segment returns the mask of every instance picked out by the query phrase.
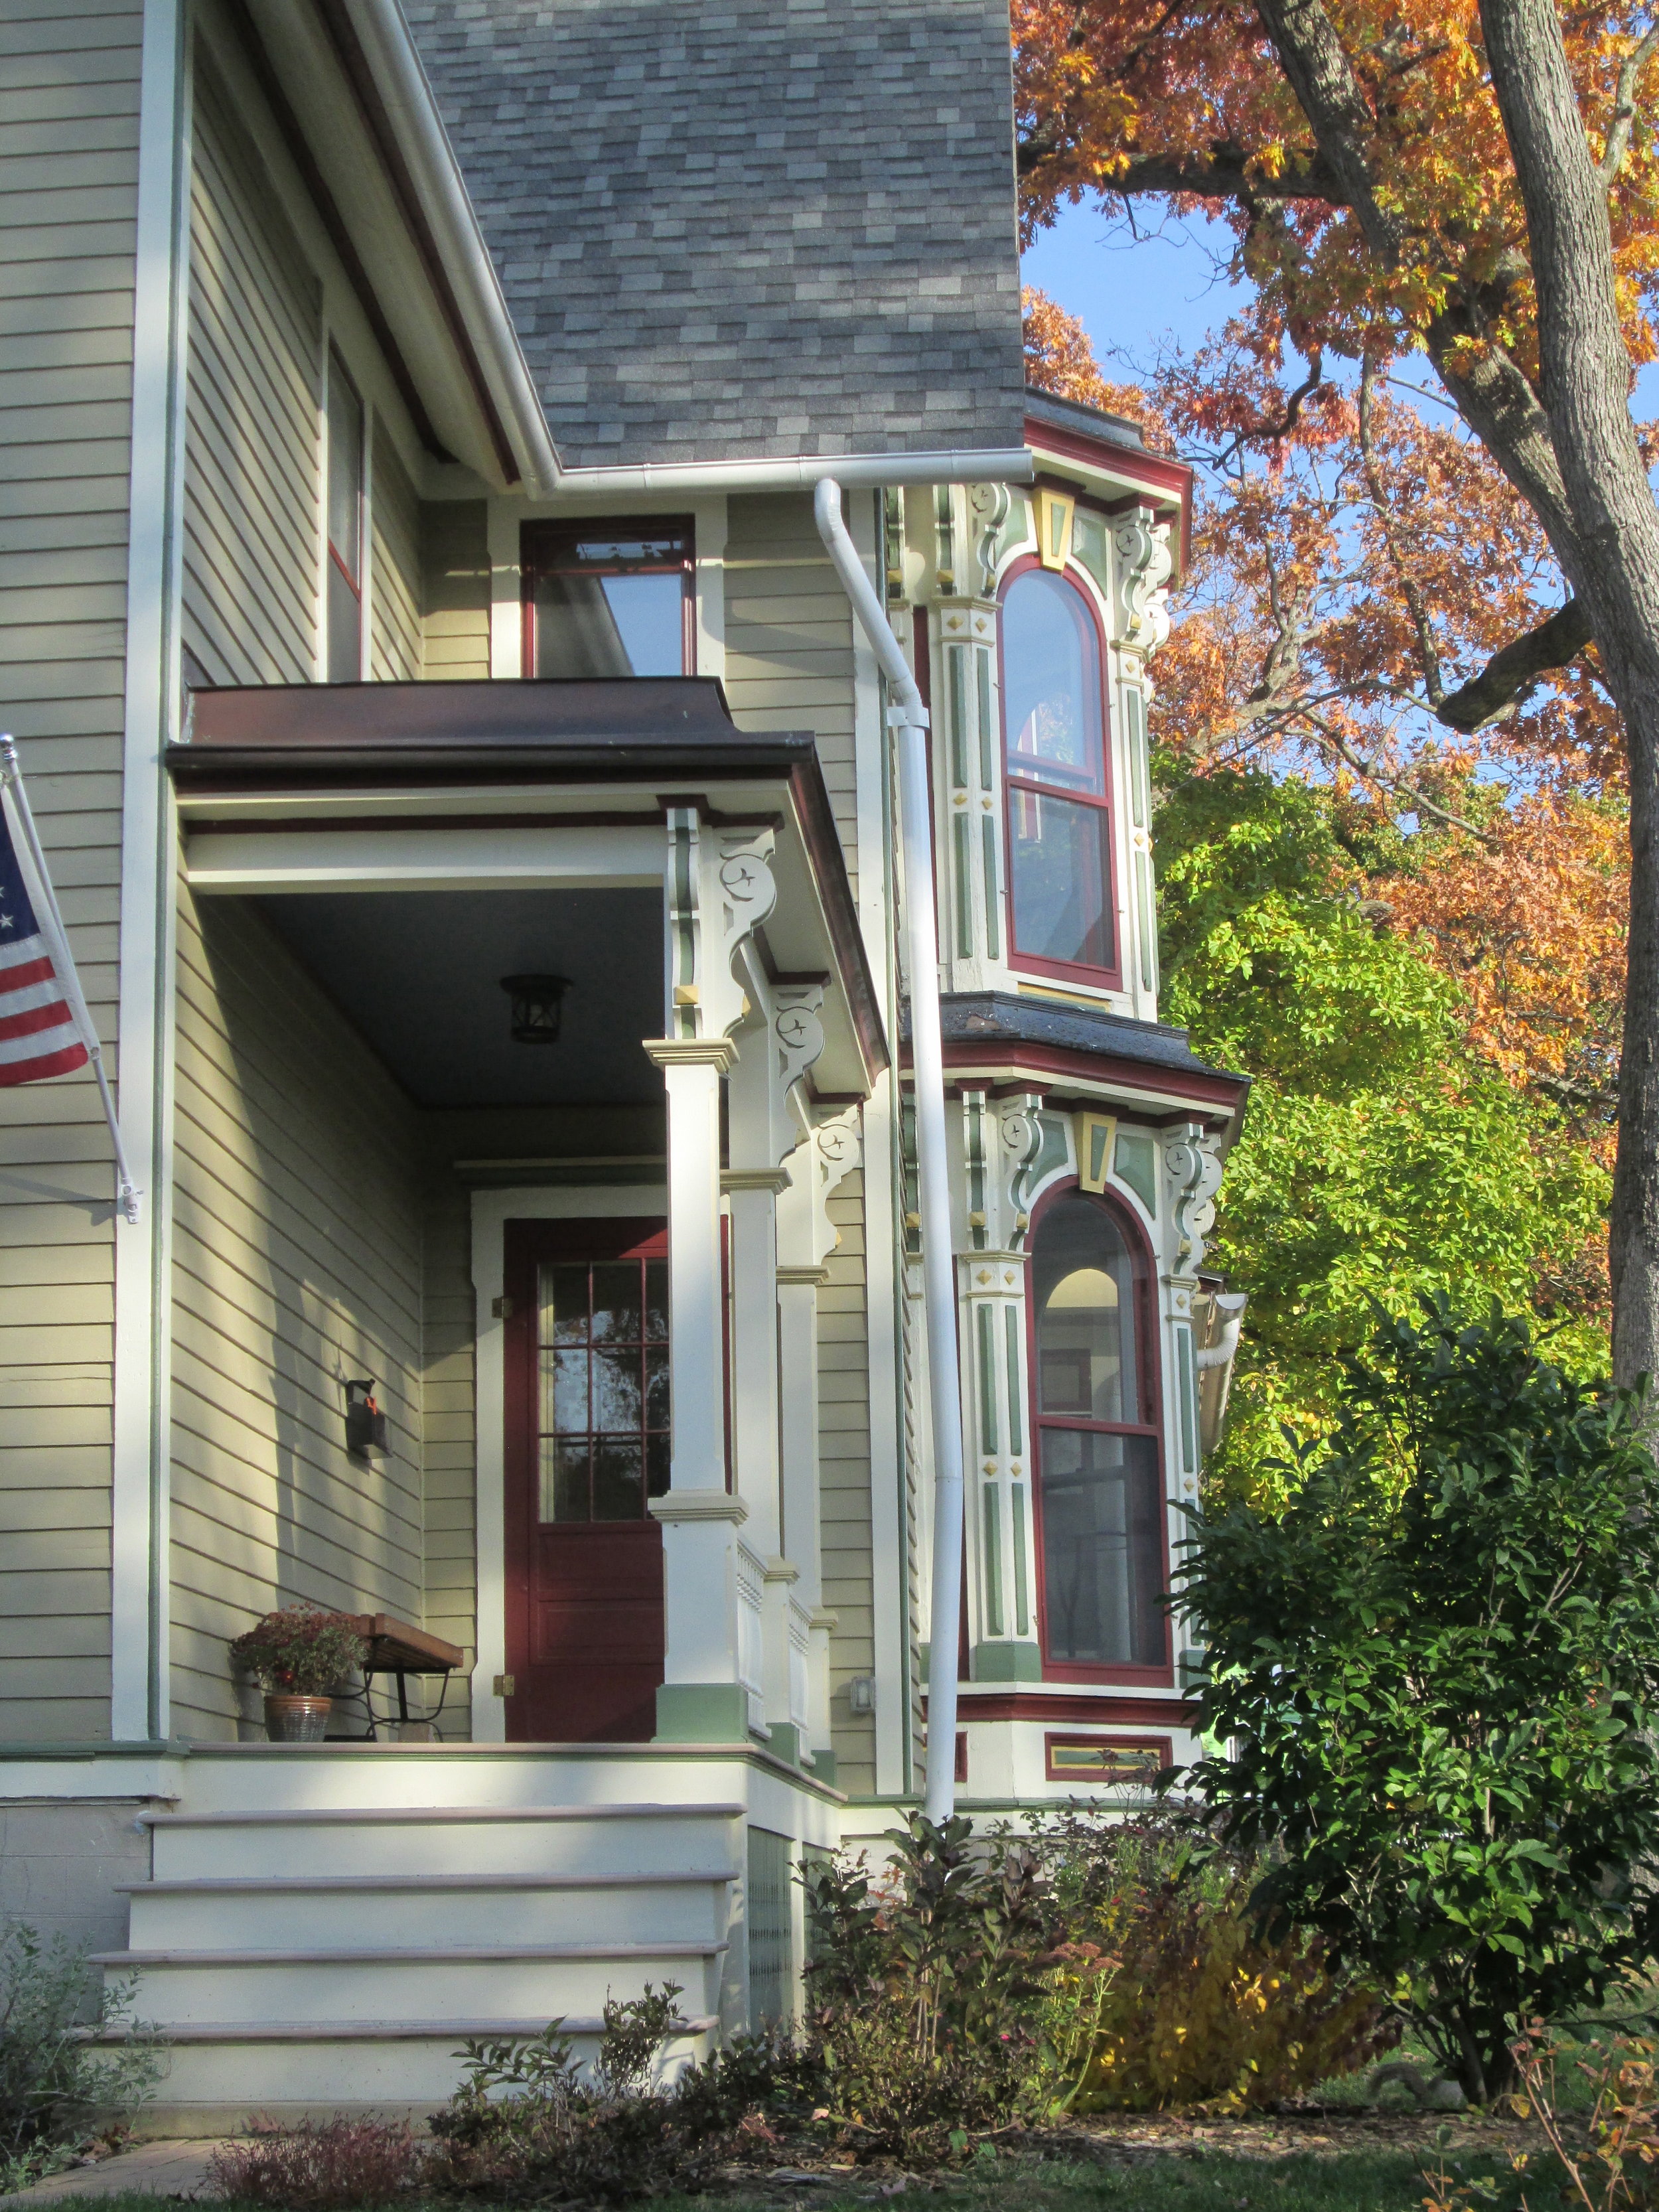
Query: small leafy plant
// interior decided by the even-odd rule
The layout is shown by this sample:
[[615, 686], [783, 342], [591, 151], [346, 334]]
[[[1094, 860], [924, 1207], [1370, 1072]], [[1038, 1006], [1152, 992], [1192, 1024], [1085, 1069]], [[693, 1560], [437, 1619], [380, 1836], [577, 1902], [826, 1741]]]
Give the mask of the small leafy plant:
[[338, 2117], [279, 2128], [258, 2124], [250, 2140], [220, 2144], [209, 2159], [207, 2175], [210, 2189], [223, 2198], [307, 2212], [354, 2212], [355, 2208], [384, 2206], [417, 2181], [426, 2160], [427, 2148], [416, 2140], [409, 2124]]
[[[93, 2018], [86, 2018], [90, 1975], [86, 1949], [58, 1936], [47, 1942], [26, 1923], [11, 1923], [0, 1930], [0, 2185], [20, 2188], [50, 2169], [97, 2125], [124, 2118], [143, 2104], [164, 2069], [165, 2057], [155, 2038], [139, 2029], [132, 2018], [134, 1984], [131, 1979], [98, 1989]], [[97, 2048], [93, 2036], [118, 2031], [123, 2039], [110, 2051]]]
[[350, 1616], [298, 1604], [268, 1614], [228, 1645], [232, 1663], [252, 1677], [265, 1692], [306, 1696], [326, 1696], [346, 1674], [361, 1668], [367, 1655], [367, 1644]]

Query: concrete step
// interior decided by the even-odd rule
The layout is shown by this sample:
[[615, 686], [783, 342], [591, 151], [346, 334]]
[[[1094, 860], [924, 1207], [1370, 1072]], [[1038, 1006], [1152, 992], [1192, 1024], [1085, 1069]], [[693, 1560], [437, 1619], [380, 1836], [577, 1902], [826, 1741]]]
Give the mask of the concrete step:
[[422, 2018], [440, 2020], [499, 2013], [546, 2021], [556, 2016], [599, 2015], [607, 1996], [636, 1996], [645, 1983], [680, 1984], [687, 2004], [700, 2012], [719, 2009], [718, 1972], [727, 1947], [722, 1941], [611, 1942], [415, 1947], [398, 1948], [130, 1949], [95, 1955], [108, 1976], [140, 1975], [136, 2003], [137, 2016], [170, 2033], [179, 2025], [250, 2019], [277, 2023]]
[[[145, 2132], [189, 2135], [216, 2128], [240, 2129], [252, 2111], [281, 2120], [363, 2108], [420, 2119], [442, 2105], [460, 2084], [464, 2039], [538, 2035], [548, 2024], [546, 2018], [482, 2014], [472, 2016], [283, 2022], [242, 2020], [180, 2024], [169, 2031], [167, 2074], [141, 2122]], [[665, 2049], [661, 2072], [668, 2078], [707, 2053], [720, 2024], [714, 2014], [693, 2012]], [[597, 2017], [578, 2017], [563, 2023], [580, 2059], [592, 2061], [602, 2023]]]
[[724, 1869], [733, 1858], [731, 1824], [744, 1809], [738, 1804], [538, 1807], [321, 1807], [263, 1812], [187, 1812], [152, 1814], [152, 1870], [157, 1880], [292, 1875], [295, 1866], [330, 1875], [677, 1873]]
[[700, 1871], [595, 1874], [272, 1876], [164, 1880], [130, 1887], [130, 1947], [134, 1950], [398, 1948], [420, 1941], [462, 1947], [512, 1942], [520, 1946], [577, 1941], [719, 1941], [726, 1934], [728, 1891], [739, 1872], [730, 1867]]

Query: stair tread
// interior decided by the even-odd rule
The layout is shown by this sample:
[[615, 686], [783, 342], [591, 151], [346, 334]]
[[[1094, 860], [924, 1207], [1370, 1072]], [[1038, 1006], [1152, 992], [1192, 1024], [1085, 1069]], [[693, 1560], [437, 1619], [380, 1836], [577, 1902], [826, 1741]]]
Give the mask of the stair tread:
[[289, 1965], [386, 1964], [712, 1956], [730, 1948], [723, 1942], [667, 1938], [641, 1942], [617, 1940], [560, 1944], [397, 1948], [386, 1946], [332, 1948], [227, 1949], [201, 1948], [125, 1949], [91, 1954], [90, 1964], [125, 1968], [165, 1966], [219, 1967], [240, 1965]]
[[[530, 2039], [541, 2035], [550, 2024], [543, 2019], [459, 2017], [453, 2019], [283, 2022], [253, 2021], [145, 2023], [142, 2033], [158, 2025], [170, 2043], [390, 2040], [405, 2041], [512, 2036]], [[599, 2016], [569, 2016], [558, 2022], [561, 2031], [574, 2035], [599, 2035], [605, 2025]], [[672, 2033], [675, 2037], [711, 2032], [720, 2025], [717, 2014], [685, 2017]], [[129, 2039], [127, 2034], [106, 2033], [85, 2037], [88, 2043], [112, 2045]]]
[[742, 1802], [732, 1802], [683, 1804], [651, 1803], [518, 1807], [491, 1805], [468, 1806], [281, 1808], [260, 1810], [145, 1814], [138, 1816], [153, 1828], [357, 1825], [371, 1826], [458, 1823], [735, 1818], [747, 1811]]
[[739, 1879], [739, 1869], [726, 1868], [665, 1872], [463, 1874], [167, 1877], [115, 1886], [117, 1893], [131, 1896], [259, 1893], [465, 1892], [471, 1890], [533, 1891], [731, 1883]]

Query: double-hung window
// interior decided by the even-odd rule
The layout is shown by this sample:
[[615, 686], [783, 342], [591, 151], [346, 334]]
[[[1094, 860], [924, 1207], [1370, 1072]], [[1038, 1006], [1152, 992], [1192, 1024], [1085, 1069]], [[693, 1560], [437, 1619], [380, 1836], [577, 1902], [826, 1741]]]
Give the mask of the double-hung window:
[[601, 678], [679, 676], [694, 672], [693, 538], [690, 520], [641, 518], [624, 520], [542, 523], [526, 527], [523, 545], [526, 673], [538, 677]]
[[362, 678], [365, 415], [362, 404], [337, 352], [330, 349], [326, 398], [327, 565], [325, 600], [327, 680], [332, 683], [355, 682]]
[[1083, 591], [1065, 575], [1034, 563], [1017, 570], [1003, 593], [1000, 628], [1011, 941], [1016, 967], [1099, 983], [1116, 982], [1118, 965], [1103, 658], [1097, 617]]

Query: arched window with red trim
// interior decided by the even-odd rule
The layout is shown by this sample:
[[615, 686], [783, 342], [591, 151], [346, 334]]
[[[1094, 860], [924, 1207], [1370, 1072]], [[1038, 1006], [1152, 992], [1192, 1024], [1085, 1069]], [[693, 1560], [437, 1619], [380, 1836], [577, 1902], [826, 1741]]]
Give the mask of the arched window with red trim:
[[1087, 972], [1091, 981], [1116, 981], [1118, 969], [1110, 823], [1110, 791], [1101, 637], [1093, 608], [1079, 587], [1063, 574], [1033, 563], [1016, 568], [1004, 591], [1000, 620], [1001, 680], [1006, 787], [1010, 935], [1015, 964], [1040, 972]]
[[1141, 1241], [1106, 1200], [1072, 1185], [1053, 1194], [1039, 1213], [1032, 1232], [1029, 1306], [1041, 1574], [1039, 1607], [1046, 1672], [1062, 1679], [1165, 1675], [1169, 1666], [1167, 1620], [1160, 1601], [1167, 1583], [1167, 1553], [1151, 1272]]

